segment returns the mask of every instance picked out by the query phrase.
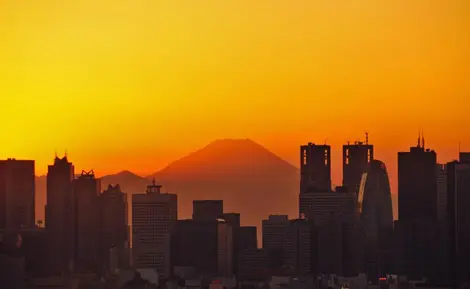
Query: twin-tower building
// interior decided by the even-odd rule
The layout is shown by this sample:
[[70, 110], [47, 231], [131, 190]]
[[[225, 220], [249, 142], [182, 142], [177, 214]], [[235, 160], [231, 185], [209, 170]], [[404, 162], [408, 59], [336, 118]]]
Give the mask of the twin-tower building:
[[331, 179], [331, 148], [328, 144], [318, 145], [311, 143], [300, 147], [301, 175], [299, 201], [299, 214], [301, 218], [306, 219], [313, 225], [315, 233], [313, 243], [314, 267], [318, 268], [319, 273], [329, 273], [340, 274], [344, 276], [354, 276], [360, 272], [367, 272], [369, 276], [380, 276], [388, 271], [390, 263], [390, 257], [388, 240], [393, 230], [393, 212], [389, 180], [386, 168], [384, 163], [374, 159], [374, 146], [366, 142], [357, 142], [343, 146], [343, 184], [333, 189]]

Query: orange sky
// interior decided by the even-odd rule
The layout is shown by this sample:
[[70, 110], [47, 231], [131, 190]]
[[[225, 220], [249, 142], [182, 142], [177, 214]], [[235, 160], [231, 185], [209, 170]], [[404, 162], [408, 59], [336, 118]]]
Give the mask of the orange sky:
[[127, 169], [140, 173], [149, 173], [217, 138], [251, 138], [297, 166], [300, 143], [327, 141], [333, 146], [334, 183], [340, 183], [340, 144], [363, 137], [364, 130], [370, 131], [370, 139], [376, 146], [376, 155], [388, 165], [392, 177], [396, 176], [397, 151], [406, 149], [415, 142], [419, 128], [424, 128], [428, 146], [437, 150], [440, 161], [455, 158], [459, 140], [463, 149], [470, 150], [470, 0], [375, 0], [326, 1], [322, 0], [201, 0], [197, 1], [177, 0], [143, 1], [133, 0], [32, 1], [2, 0], [0, 4], [0, 156], [37, 159], [37, 173], [44, 173], [56, 150], [60, 153], [66, 149], [79, 170], [93, 168], [101, 174]]

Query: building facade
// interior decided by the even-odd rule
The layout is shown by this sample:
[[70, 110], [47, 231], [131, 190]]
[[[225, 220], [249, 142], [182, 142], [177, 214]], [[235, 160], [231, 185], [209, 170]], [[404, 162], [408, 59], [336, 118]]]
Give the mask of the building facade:
[[154, 180], [153, 184], [148, 186], [145, 194], [133, 194], [132, 199], [133, 251], [133, 265], [140, 269], [151, 268], [156, 269], [161, 278], [168, 278], [171, 273], [171, 233], [177, 218], [177, 197], [175, 194], [161, 193], [161, 185], [156, 185]]
[[10, 229], [31, 228], [35, 227], [35, 161], [9, 159], [0, 161], [0, 229]]

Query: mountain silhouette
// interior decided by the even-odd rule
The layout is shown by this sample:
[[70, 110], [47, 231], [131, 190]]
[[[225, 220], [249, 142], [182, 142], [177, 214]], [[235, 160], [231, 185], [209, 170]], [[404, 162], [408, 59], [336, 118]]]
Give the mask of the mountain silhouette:
[[179, 218], [190, 218], [192, 213], [192, 201], [196, 199], [219, 199], [224, 201], [224, 212], [240, 212], [242, 224], [247, 225], [259, 225], [262, 219], [271, 214], [287, 214], [293, 217], [297, 216], [299, 173], [298, 169], [280, 158], [262, 146], [248, 139], [223, 139], [217, 140], [198, 150], [172, 163], [165, 168], [149, 177], [154, 178], [163, 185], [165, 190], [178, 194]]
[[126, 170], [127, 171], [122, 171], [116, 174], [108, 175], [101, 177], [101, 185], [102, 191], [107, 189], [108, 185], [114, 185], [119, 184], [122, 191], [130, 195], [134, 193], [140, 193], [145, 192], [146, 187], [150, 182], [145, 178], [137, 175], [131, 172]]
[[[103, 191], [110, 184], [119, 184], [123, 192], [128, 193], [129, 207], [132, 194], [145, 192], [146, 186], [155, 178], [157, 182], [163, 185], [163, 191], [178, 194], [178, 215], [179, 219], [192, 218], [192, 201], [199, 199], [219, 199], [224, 201], [224, 211], [241, 213], [242, 225], [260, 225], [262, 219], [267, 218], [269, 214], [286, 214], [295, 219], [298, 213], [298, 194], [300, 173], [298, 169], [255, 142], [248, 139], [220, 139], [212, 142], [206, 146], [178, 160], [173, 162], [163, 169], [147, 177], [143, 177], [128, 171], [124, 171], [114, 174], [101, 177], [101, 186]], [[36, 218], [44, 221], [44, 207], [46, 203], [46, 176], [36, 176]], [[392, 194], [394, 213], [394, 218], [397, 219], [397, 194]]]

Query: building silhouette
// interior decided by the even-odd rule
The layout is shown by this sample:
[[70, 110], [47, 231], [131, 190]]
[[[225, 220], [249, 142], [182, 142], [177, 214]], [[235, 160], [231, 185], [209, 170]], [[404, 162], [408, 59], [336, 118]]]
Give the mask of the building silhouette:
[[310, 144], [301, 146], [300, 151], [300, 168], [301, 172], [300, 193], [303, 193], [307, 191], [316, 191], [325, 192], [331, 190], [331, 151], [329, 145], [316, 145], [312, 143], [308, 143]]
[[35, 174], [34, 176], [35, 165], [34, 161], [9, 159], [0, 161], [0, 229], [8, 229], [31, 228], [35, 227]]
[[363, 174], [359, 191], [358, 202], [358, 206], [362, 224], [364, 248], [364, 262], [366, 272], [370, 280], [378, 280], [378, 278], [390, 272], [391, 258], [390, 253], [391, 245], [390, 241], [393, 233], [393, 214], [391, 194], [389, 179], [385, 164], [378, 160], [372, 160], [369, 165], [367, 171]]
[[77, 178], [73, 180], [75, 221], [74, 227], [75, 229], [75, 252], [74, 257], [76, 270], [83, 271], [95, 271], [99, 260], [99, 234], [101, 229], [99, 215], [98, 197], [101, 185], [99, 179], [96, 179], [93, 171], [82, 171], [81, 175]]
[[193, 220], [198, 221], [213, 221], [223, 216], [223, 200], [193, 200]]
[[470, 270], [470, 205], [470, 153], [459, 153], [459, 161], [455, 161], [451, 162], [446, 165], [447, 177], [448, 184], [447, 189], [448, 196], [447, 201], [447, 219], [449, 242], [449, 259], [451, 270], [451, 280], [455, 280], [461, 282], [467, 280]]
[[[436, 281], [439, 277], [438, 266], [439, 247], [442, 239], [439, 235], [438, 216], [437, 170], [436, 153], [429, 149], [425, 149], [424, 137], [419, 136], [417, 146], [411, 147], [409, 152], [398, 152], [398, 185], [399, 219], [396, 223], [395, 230], [399, 243], [400, 253], [396, 254], [400, 261], [398, 267], [400, 273], [405, 274], [413, 278], [421, 278], [426, 277]], [[432, 243], [428, 240], [436, 240]]]
[[75, 210], [73, 190], [74, 166], [68, 160], [66, 156], [62, 158], [55, 157], [54, 164], [48, 167], [47, 182], [46, 228], [46, 232], [48, 236], [49, 254], [48, 262], [51, 270], [57, 274], [60, 274], [65, 271], [72, 271], [73, 267], [75, 240]]
[[297, 274], [308, 275], [313, 272], [313, 254], [314, 236], [312, 224], [305, 219], [297, 219], [295, 220], [291, 220], [289, 224], [286, 228], [283, 247], [284, 255], [284, 260], [283, 265], [288, 268], [292, 268]]
[[358, 192], [363, 173], [367, 170], [369, 164], [374, 158], [374, 147], [368, 143], [368, 134], [366, 134], [366, 139], [365, 143], [361, 142], [356, 142], [352, 144], [343, 145], [343, 185], [351, 192], [359, 193]]
[[108, 185], [108, 188], [102, 192], [99, 196], [98, 204], [100, 213], [100, 238], [99, 242], [100, 252], [100, 263], [104, 265], [107, 270], [109, 267], [111, 249], [117, 252], [117, 266], [120, 268], [125, 268], [130, 266], [129, 254], [130, 244], [130, 229], [128, 221], [128, 209], [127, 194], [121, 191], [120, 185]]
[[154, 180], [152, 185], [148, 186], [145, 194], [134, 194], [132, 197], [132, 214], [133, 240], [132, 244], [133, 264], [136, 268], [151, 268], [156, 269], [161, 278], [168, 278], [171, 274], [171, 234], [177, 219], [177, 195], [165, 193], [161, 193], [161, 186], [156, 184]]
[[266, 249], [269, 256], [269, 268], [277, 270], [283, 267], [284, 263], [284, 246], [286, 229], [290, 226], [290, 222], [287, 215], [270, 215], [267, 219], [262, 221], [262, 243], [263, 249]]

